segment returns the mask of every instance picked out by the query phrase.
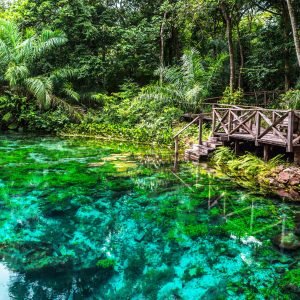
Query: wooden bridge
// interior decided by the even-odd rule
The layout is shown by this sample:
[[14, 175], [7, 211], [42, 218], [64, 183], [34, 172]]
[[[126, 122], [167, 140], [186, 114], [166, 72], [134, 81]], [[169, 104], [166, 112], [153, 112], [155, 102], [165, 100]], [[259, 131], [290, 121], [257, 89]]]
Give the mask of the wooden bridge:
[[[288, 110], [266, 109], [260, 107], [248, 106], [224, 105], [217, 104], [213, 106], [211, 114], [198, 114], [192, 122], [175, 135], [175, 151], [178, 155], [179, 135], [190, 126], [197, 123], [199, 127], [199, 132], [198, 143], [186, 151], [186, 158], [192, 160], [198, 161], [201, 157], [206, 156], [218, 146], [230, 142], [234, 142], [236, 153], [241, 142], [248, 142], [257, 147], [263, 147], [264, 151], [264, 159], [268, 161], [271, 147], [283, 147], [286, 153], [294, 153], [294, 159], [297, 163], [300, 162], [300, 111], [294, 110]], [[202, 125], [205, 120], [211, 120], [212, 124], [212, 134], [208, 141], [202, 141]]]

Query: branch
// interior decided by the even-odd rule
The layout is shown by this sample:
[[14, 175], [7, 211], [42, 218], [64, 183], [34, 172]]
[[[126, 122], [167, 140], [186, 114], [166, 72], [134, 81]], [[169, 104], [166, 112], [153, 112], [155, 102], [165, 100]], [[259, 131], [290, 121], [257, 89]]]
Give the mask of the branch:
[[254, 6], [255, 5], [262, 10], [270, 13], [275, 15], [279, 15], [280, 16], [281, 14], [274, 11], [270, 10], [269, 9], [264, 7], [255, 1], [253, 1]]

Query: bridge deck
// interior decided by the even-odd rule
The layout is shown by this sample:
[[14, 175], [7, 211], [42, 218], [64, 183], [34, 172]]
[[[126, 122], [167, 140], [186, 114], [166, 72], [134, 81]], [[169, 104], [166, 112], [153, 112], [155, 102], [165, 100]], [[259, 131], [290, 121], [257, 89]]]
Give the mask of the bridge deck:
[[213, 107], [212, 116], [212, 136], [220, 137], [221, 140], [226, 141], [235, 140], [248, 141], [252, 141], [256, 143], [256, 145], [263, 144], [273, 145], [281, 147], [285, 147], [287, 152], [293, 152], [293, 149], [300, 146], [300, 111], [292, 110], [279, 110], [265, 109], [257, 107], [242, 107], [230, 105], [228, 106], [221, 106], [217, 105]]
[[[296, 110], [287, 110], [265, 109], [260, 107], [250, 106], [224, 105], [217, 104], [213, 106], [212, 113], [208, 114], [188, 115], [194, 117], [193, 121], [186, 126], [175, 135], [175, 151], [176, 161], [178, 159], [179, 135], [193, 124], [197, 124], [199, 128], [199, 134], [198, 138], [199, 142], [190, 149], [186, 150], [186, 158], [194, 160], [199, 160], [202, 156], [206, 156], [223, 142], [228, 141], [234, 141], [238, 149], [238, 143], [247, 141], [253, 143], [257, 146], [264, 146], [264, 159], [268, 159], [271, 146], [283, 147], [287, 153], [294, 153], [295, 161], [300, 164], [300, 111]], [[212, 134], [210, 139], [206, 142], [202, 142], [202, 125], [203, 121], [212, 121]]]

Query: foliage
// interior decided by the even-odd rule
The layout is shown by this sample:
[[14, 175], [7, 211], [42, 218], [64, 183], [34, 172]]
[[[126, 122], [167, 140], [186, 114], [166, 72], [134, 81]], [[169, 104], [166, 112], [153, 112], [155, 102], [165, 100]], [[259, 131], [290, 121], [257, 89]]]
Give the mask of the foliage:
[[283, 109], [300, 109], [300, 90], [298, 89], [296, 90], [291, 90], [287, 91], [284, 95], [283, 94], [280, 100], [280, 104]]
[[173, 130], [173, 126], [179, 119], [182, 114], [181, 110], [172, 106], [168, 106], [163, 103], [152, 100], [141, 99], [138, 97], [140, 90], [136, 84], [131, 83], [127, 83], [121, 86], [120, 92], [108, 95], [99, 93], [91, 96], [102, 106], [100, 113], [96, 110], [90, 110], [81, 121], [80, 124], [72, 124], [62, 132], [70, 134], [75, 134], [96, 135], [110, 138], [114, 138], [130, 140], [130, 139], [142, 142], [156, 141], [166, 144], [172, 143]]
[[[294, 87], [281, 101], [284, 108], [297, 108], [299, 101], [297, 91], [298, 71], [288, 7], [284, 2], [267, 0], [262, 3], [255, 1], [228, 0], [220, 1], [171, 0], [121, 1], [94, 1], [80, 0], [64, 1], [46, 0], [26, 1], [0, 2], [0, 96], [6, 96], [7, 91], [26, 100], [23, 105], [33, 105], [33, 99], [39, 108], [51, 114], [56, 106], [62, 111], [67, 111], [71, 122], [68, 132], [73, 128], [76, 132], [103, 132], [104, 125], [110, 128], [119, 127], [125, 129], [149, 133], [148, 138], [161, 135], [164, 141], [170, 140], [172, 130], [178, 125], [178, 118], [184, 112], [199, 112], [205, 110], [204, 102], [216, 99], [223, 94], [222, 104], [240, 104], [244, 94], [259, 90], [287, 90]], [[18, 115], [11, 111], [2, 115], [4, 127], [18, 128], [11, 120], [18, 120]], [[47, 131], [56, 132], [67, 122], [57, 120], [59, 129], [49, 125]], [[299, 3], [294, 3], [296, 14], [299, 20]], [[272, 106], [278, 106], [275, 100]], [[38, 129], [47, 127], [38, 125]], [[129, 132], [128, 136], [136, 135]]]
[[14, 94], [7, 93], [5, 96], [0, 97], [0, 128], [3, 130], [14, 130], [18, 129], [23, 131], [24, 130], [46, 132], [54, 133], [64, 128], [66, 124], [74, 121], [69, 115], [66, 111], [63, 106], [59, 106], [50, 110], [45, 111], [41, 111], [35, 102], [36, 101], [29, 100], [25, 97], [20, 97]]
[[1, 81], [8, 84], [11, 90], [25, 95], [29, 93], [36, 98], [37, 102], [40, 107], [47, 108], [56, 101], [53, 92], [59, 93], [59, 91], [64, 92], [72, 97], [72, 87], [63, 81], [71, 73], [65, 70], [58, 70], [49, 76], [35, 74], [33, 67], [36, 61], [66, 42], [66, 38], [61, 32], [57, 31], [44, 30], [38, 35], [31, 33], [28, 37], [24, 39], [18, 26], [11, 21], [0, 19], [0, 60], [1, 70], [0, 77]]
[[180, 66], [166, 68], [158, 71], [163, 73], [163, 84], [159, 83], [149, 86], [142, 90], [140, 97], [140, 99], [154, 101], [166, 105], [171, 105], [179, 108], [186, 112], [193, 112], [197, 111], [204, 100], [211, 92], [214, 81], [219, 74], [219, 72], [227, 56], [224, 54], [220, 54], [220, 56], [213, 60], [212, 60], [207, 57], [203, 59], [196, 50], [193, 49], [185, 52], [182, 57]]
[[267, 163], [260, 158], [250, 153], [248, 153], [242, 156], [238, 157], [233, 153], [233, 151], [226, 147], [219, 147], [214, 153], [212, 159], [212, 163], [223, 172], [230, 176], [235, 178], [238, 183], [245, 187], [257, 190], [257, 185], [260, 180], [258, 178], [264, 178], [265, 175], [273, 170], [278, 166], [283, 163], [281, 154], [271, 159]]
[[242, 104], [242, 101], [244, 97], [244, 94], [242, 89], [240, 89], [232, 91], [233, 90], [229, 87], [226, 87], [225, 92], [224, 90], [223, 96], [220, 102], [220, 103], [225, 104], [230, 104], [235, 105]]

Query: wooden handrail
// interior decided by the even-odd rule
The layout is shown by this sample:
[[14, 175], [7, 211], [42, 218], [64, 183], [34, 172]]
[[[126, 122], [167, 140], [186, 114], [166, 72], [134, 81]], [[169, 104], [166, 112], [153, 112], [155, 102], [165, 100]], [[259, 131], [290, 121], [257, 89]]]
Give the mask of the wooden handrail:
[[294, 152], [294, 146], [299, 146], [300, 140], [300, 132], [298, 123], [300, 122], [299, 110], [289, 110], [253, 108], [237, 108], [236, 106], [228, 105], [225, 107], [217, 107], [217, 104], [213, 109], [213, 135], [221, 135], [229, 140], [232, 138], [238, 138], [255, 141], [256, 145], [261, 143], [285, 146], [287, 152]]
[[177, 137], [183, 132], [197, 121], [200, 119], [201, 115], [198, 116], [191, 122], [182, 129], [175, 135], [174, 136], [173, 138], [175, 139]]

